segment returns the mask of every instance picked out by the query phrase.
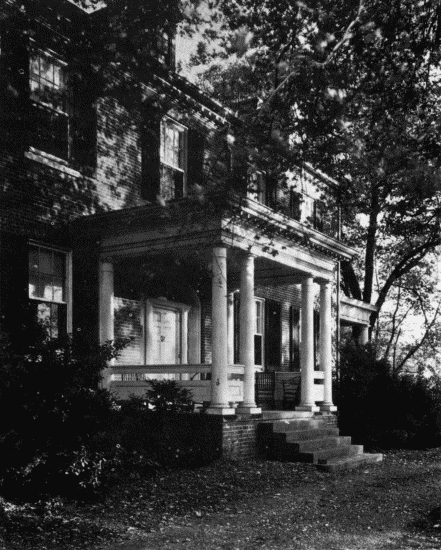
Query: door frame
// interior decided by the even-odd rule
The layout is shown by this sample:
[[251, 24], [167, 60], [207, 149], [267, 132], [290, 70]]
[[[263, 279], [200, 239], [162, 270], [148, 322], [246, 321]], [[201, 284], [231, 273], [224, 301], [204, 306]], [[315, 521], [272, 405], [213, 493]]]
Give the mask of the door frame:
[[178, 312], [179, 316], [179, 328], [177, 333], [178, 337], [178, 355], [176, 364], [183, 364], [188, 363], [188, 313], [191, 308], [189, 305], [176, 302], [172, 302], [165, 299], [147, 299], [143, 301], [142, 315], [143, 335], [141, 349], [142, 364], [147, 365], [152, 365], [151, 353], [154, 331], [154, 308]]

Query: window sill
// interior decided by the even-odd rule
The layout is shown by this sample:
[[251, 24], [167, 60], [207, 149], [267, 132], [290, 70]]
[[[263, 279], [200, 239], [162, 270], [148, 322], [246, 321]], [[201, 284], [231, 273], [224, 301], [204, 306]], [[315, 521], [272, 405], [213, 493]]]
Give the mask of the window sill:
[[49, 166], [62, 172], [70, 175], [76, 177], [80, 177], [81, 175], [80, 171], [75, 170], [64, 164], [62, 160], [55, 157], [52, 157], [43, 152], [38, 150], [31, 147], [30, 150], [24, 153], [25, 157], [36, 162]]

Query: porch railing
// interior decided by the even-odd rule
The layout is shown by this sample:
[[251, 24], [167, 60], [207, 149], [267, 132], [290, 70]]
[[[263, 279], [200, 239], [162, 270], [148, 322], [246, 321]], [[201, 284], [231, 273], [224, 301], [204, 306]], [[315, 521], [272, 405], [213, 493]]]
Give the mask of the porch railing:
[[[199, 403], [210, 401], [211, 387], [211, 364], [171, 364], [167, 365], [150, 365], [146, 366], [136, 365], [116, 365], [111, 367], [111, 379], [110, 388], [118, 399], [127, 399], [132, 395], [143, 396], [148, 388], [148, 381], [154, 379], [172, 379], [191, 391], [195, 402]], [[243, 400], [243, 385], [244, 365], [229, 365], [228, 370], [229, 402], [237, 403]], [[314, 401], [319, 402], [324, 401], [324, 373], [320, 371], [314, 371]], [[276, 372], [276, 401], [282, 401], [282, 381], [296, 377], [300, 378], [300, 372]]]
[[[137, 365], [116, 365], [111, 367], [111, 376], [110, 389], [118, 399], [128, 399], [130, 395], [143, 396], [148, 388], [148, 380], [175, 379], [179, 384], [192, 392], [193, 400], [198, 403], [210, 401], [211, 391], [211, 364], [165, 364], [141, 366]], [[243, 365], [230, 365], [228, 369], [229, 402], [235, 403], [243, 401], [243, 381], [244, 369]]]

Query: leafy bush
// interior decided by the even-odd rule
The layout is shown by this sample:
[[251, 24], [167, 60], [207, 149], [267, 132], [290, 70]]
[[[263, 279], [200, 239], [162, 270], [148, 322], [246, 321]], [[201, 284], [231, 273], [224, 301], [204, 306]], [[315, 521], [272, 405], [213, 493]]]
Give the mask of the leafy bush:
[[152, 380], [149, 382], [152, 388], [146, 391], [146, 400], [151, 406], [154, 412], [161, 414], [173, 412], [171, 413], [191, 412], [193, 408], [192, 394], [191, 391], [181, 387], [173, 380]]
[[96, 488], [100, 482], [104, 471], [115, 459], [115, 451], [107, 447], [100, 436], [106, 430], [113, 406], [113, 401], [108, 391], [100, 387], [101, 372], [111, 358], [116, 357], [125, 343], [107, 343], [101, 346], [95, 346], [70, 337], [52, 339], [42, 336], [23, 351], [6, 341], [0, 344], [0, 413], [2, 420], [0, 428], [0, 485], [2, 492], [12, 498], [29, 500], [51, 494], [70, 493], [80, 490]]
[[369, 346], [361, 347], [350, 343], [342, 350], [341, 359], [340, 379], [336, 389], [336, 400], [339, 410], [339, 426], [343, 433], [353, 436], [354, 440], [371, 447], [390, 448], [421, 448], [441, 445], [441, 380], [436, 377], [426, 378], [421, 375], [395, 375], [387, 361], [377, 359], [375, 349]]

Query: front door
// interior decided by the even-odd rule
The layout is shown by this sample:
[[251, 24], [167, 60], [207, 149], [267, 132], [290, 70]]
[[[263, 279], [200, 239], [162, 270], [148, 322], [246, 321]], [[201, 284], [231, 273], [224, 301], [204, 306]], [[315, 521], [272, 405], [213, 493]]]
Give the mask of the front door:
[[180, 322], [180, 310], [172, 308], [159, 307], [153, 306], [153, 330], [152, 347], [150, 359], [152, 364], [176, 364], [181, 362]]

